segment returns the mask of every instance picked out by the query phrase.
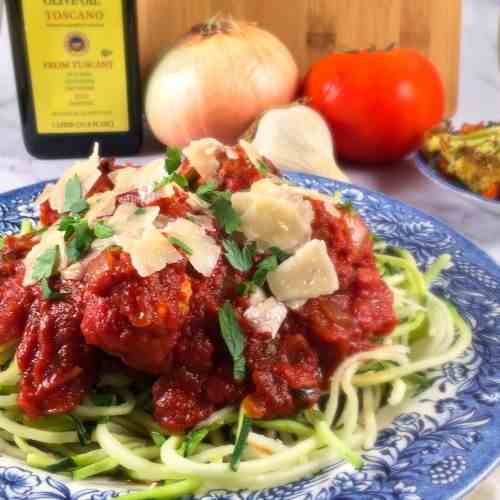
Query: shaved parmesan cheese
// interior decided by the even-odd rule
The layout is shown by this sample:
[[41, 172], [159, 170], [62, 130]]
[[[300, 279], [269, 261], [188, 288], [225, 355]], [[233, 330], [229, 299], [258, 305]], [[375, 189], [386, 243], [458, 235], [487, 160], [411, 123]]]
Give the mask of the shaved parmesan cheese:
[[211, 138], [202, 139], [193, 141], [183, 149], [183, 154], [188, 160], [191, 166], [198, 172], [202, 179], [207, 180], [215, 180], [216, 178], [219, 163], [215, 155], [218, 150], [224, 149], [224, 145], [215, 139]]
[[221, 249], [210, 236], [208, 236], [203, 228], [185, 218], [179, 218], [165, 226], [165, 233], [178, 239], [188, 246], [192, 253], [188, 258], [193, 267], [200, 273], [205, 276], [210, 276], [214, 269], [221, 253]]
[[180, 261], [183, 257], [160, 231], [151, 225], [147, 228], [139, 239], [131, 237], [127, 234], [118, 235], [115, 242], [130, 255], [132, 264], [140, 276], [145, 277], [161, 270], [168, 264]]
[[109, 176], [114, 185], [113, 191], [116, 195], [132, 191], [136, 189], [141, 190], [153, 191], [155, 182], [159, 181], [167, 174], [164, 167], [165, 161], [162, 157], [149, 163], [142, 167], [128, 167], [122, 168], [110, 173]]
[[102, 193], [98, 193], [88, 198], [89, 208], [88, 212], [86, 214], [85, 218], [90, 226], [93, 227], [99, 218], [112, 215], [115, 209], [116, 201], [115, 194], [111, 191], [107, 191]]
[[233, 207], [241, 219], [240, 229], [249, 240], [257, 241], [259, 248], [266, 248], [272, 246], [277, 246], [286, 251], [292, 251], [299, 247], [311, 238], [311, 224], [314, 216], [312, 208], [309, 202], [305, 201], [299, 196], [289, 196], [281, 197], [251, 191], [234, 193], [231, 199]]
[[65, 191], [67, 181], [76, 175], [78, 178], [82, 186], [82, 194], [85, 196], [92, 188], [101, 175], [99, 168], [100, 163], [100, 159], [95, 148], [93, 154], [86, 160], [77, 161], [72, 167], [67, 170], [50, 191], [50, 193], [48, 197], [51, 208], [61, 213], [63, 212]]
[[330, 214], [336, 217], [340, 217], [340, 213], [337, 209], [335, 200], [332, 196], [313, 190], [288, 184], [276, 178], [264, 178], [252, 184], [251, 191], [276, 196], [299, 196], [303, 198], [308, 198], [321, 201], [324, 203], [325, 207]]
[[237, 152], [230, 146], [225, 146], [224, 150], [228, 159], [233, 160], [237, 160], [239, 157]]
[[49, 199], [49, 197], [55, 185], [54, 183], [47, 183], [41, 193], [38, 196], [35, 201], [35, 205], [39, 206], [44, 202]]
[[272, 297], [270, 297], [264, 301], [250, 307], [244, 312], [244, 316], [251, 324], [257, 332], [269, 332], [274, 339], [287, 315], [287, 309], [283, 304]]
[[112, 228], [115, 234], [115, 236], [123, 234], [133, 238], [140, 238], [147, 227], [153, 226], [153, 222], [159, 214], [160, 208], [156, 206], [152, 207], [147, 207], [138, 212], [137, 206], [131, 203], [125, 203], [120, 205], [119, 205], [112, 217], [110, 217], [105, 223]]
[[297, 310], [301, 308], [307, 301], [308, 300], [303, 299], [301, 300], [294, 300], [286, 301], [285, 303], [288, 308], [293, 310]]
[[249, 161], [256, 167], [258, 167], [262, 157], [256, 148], [250, 143], [242, 139], [242, 140], [239, 141], [239, 144], [244, 151]]
[[57, 264], [56, 272], [68, 266], [69, 260], [66, 253], [66, 243], [64, 239], [64, 232], [58, 231], [57, 224], [55, 224], [42, 234], [41, 241], [31, 249], [24, 259], [25, 273], [23, 284], [25, 286], [34, 284], [36, 281], [32, 275], [33, 269], [39, 256], [43, 254], [46, 251], [56, 246], [59, 247], [59, 258]]
[[305, 244], [292, 256], [279, 265], [277, 269], [267, 275], [267, 281], [274, 296], [281, 301], [287, 301], [304, 300], [334, 293], [340, 286], [335, 268], [328, 254], [325, 241], [315, 239]]

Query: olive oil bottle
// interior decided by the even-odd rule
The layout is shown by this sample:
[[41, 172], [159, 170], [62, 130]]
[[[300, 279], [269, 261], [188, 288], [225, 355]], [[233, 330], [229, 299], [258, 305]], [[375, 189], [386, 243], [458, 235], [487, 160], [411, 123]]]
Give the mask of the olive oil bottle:
[[94, 142], [100, 143], [100, 155], [130, 155], [137, 152], [142, 142], [142, 127], [141, 94], [139, 73], [135, 0], [6, 0], [7, 10], [23, 135], [27, 149], [34, 157], [47, 158], [81, 157], [88, 155]]

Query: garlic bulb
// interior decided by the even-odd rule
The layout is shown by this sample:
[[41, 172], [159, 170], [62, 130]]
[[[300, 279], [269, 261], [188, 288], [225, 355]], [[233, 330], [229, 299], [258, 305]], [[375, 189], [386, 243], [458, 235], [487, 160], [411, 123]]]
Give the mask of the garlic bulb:
[[252, 143], [260, 154], [270, 159], [280, 169], [309, 173], [343, 181], [349, 181], [348, 177], [339, 169], [334, 156], [334, 147], [330, 129], [319, 113], [306, 105], [294, 104], [286, 107], [272, 109], [266, 112], [258, 121]]

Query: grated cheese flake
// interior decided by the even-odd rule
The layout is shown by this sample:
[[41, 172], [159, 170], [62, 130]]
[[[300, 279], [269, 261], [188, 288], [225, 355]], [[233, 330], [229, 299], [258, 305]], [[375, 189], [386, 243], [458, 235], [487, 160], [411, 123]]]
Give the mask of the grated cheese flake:
[[295, 254], [280, 264], [276, 270], [271, 272], [267, 276], [267, 281], [273, 295], [282, 302], [304, 300], [334, 293], [339, 287], [338, 277], [334, 266], [328, 254], [326, 245], [323, 240], [313, 239], [297, 250]]
[[101, 175], [101, 171], [99, 170], [100, 160], [96, 146], [92, 154], [88, 159], [78, 161], [66, 171], [50, 191], [48, 198], [51, 208], [63, 214], [64, 210], [64, 202], [66, 183], [76, 175], [82, 186], [82, 195], [84, 196], [90, 191]]
[[239, 144], [245, 153], [249, 161], [257, 168], [259, 167], [259, 163], [262, 159], [262, 155], [258, 151], [252, 144], [242, 139], [239, 142]]
[[257, 332], [270, 332], [273, 339], [275, 337], [287, 315], [287, 309], [284, 304], [278, 301], [273, 297], [270, 297], [265, 300], [249, 307], [244, 313], [244, 317], [248, 320]]
[[215, 139], [211, 138], [206, 138], [198, 140], [192, 141], [188, 146], [183, 149], [183, 153], [190, 163], [191, 167], [195, 169], [203, 180], [216, 180], [217, 172], [219, 166], [219, 162], [216, 157], [216, 152], [219, 150], [224, 149], [224, 145]]
[[192, 254], [188, 256], [189, 261], [198, 272], [207, 277], [211, 275], [216, 265], [221, 253], [220, 247], [215, 243], [214, 239], [207, 235], [204, 229], [190, 220], [183, 218], [179, 218], [166, 225], [164, 229], [165, 233], [178, 239], [184, 243], [191, 250]]

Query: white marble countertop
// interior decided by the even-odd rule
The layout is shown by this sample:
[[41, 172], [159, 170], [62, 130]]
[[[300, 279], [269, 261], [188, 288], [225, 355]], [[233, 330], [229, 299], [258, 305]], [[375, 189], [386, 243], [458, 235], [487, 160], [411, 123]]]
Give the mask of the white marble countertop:
[[[410, 159], [389, 167], [367, 168], [348, 168], [348, 174], [354, 183], [380, 191], [421, 209], [439, 218], [459, 231], [476, 243], [500, 264], [500, 220], [498, 215], [489, 214], [435, 185], [417, 171]], [[460, 93], [458, 110], [454, 118], [456, 122], [500, 119], [500, 74], [497, 50], [497, 31], [500, 13], [499, 0], [464, 0], [461, 66]], [[35, 160], [28, 155], [22, 142], [7, 32], [5, 23], [0, 30], [0, 192], [47, 179], [58, 177], [71, 162], [66, 160], [52, 161]], [[500, 471], [483, 482], [469, 498], [477, 500], [500, 500]], [[135, 161], [144, 161], [156, 152], [150, 144]]]

